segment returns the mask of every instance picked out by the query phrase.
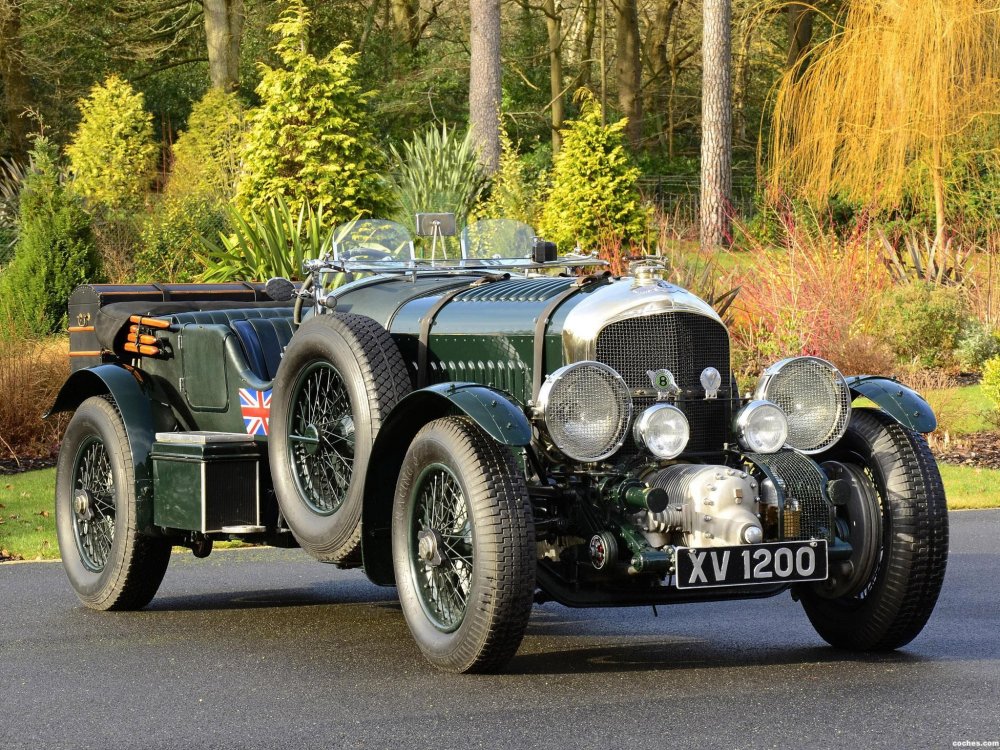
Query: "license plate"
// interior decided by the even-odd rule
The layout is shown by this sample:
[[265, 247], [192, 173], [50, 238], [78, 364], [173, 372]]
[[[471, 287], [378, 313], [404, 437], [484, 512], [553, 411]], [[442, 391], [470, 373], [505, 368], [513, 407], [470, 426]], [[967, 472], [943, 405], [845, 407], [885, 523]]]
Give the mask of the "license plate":
[[675, 586], [680, 589], [771, 584], [804, 581], [819, 581], [828, 578], [827, 544], [825, 540], [798, 541], [711, 548], [698, 548], [680, 547], [676, 549], [676, 563]]

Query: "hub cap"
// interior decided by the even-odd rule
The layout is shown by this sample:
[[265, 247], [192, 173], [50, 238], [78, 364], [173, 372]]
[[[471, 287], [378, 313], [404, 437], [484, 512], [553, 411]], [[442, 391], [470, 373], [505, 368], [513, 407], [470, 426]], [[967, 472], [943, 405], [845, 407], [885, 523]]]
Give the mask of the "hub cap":
[[312, 510], [321, 515], [330, 515], [339, 509], [345, 498], [352, 478], [354, 458], [354, 425], [350, 399], [343, 380], [335, 368], [327, 362], [313, 362], [299, 375], [293, 390], [292, 404], [289, 414], [288, 435], [290, 460], [301, 497]]
[[73, 528], [82, 562], [87, 569], [93, 572], [102, 572], [109, 558], [114, 540], [116, 512], [114, 492], [114, 483], [110, 459], [103, 442], [95, 437], [83, 443], [77, 458], [73, 474]]
[[474, 541], [467, 503], [457, 479], [447, 467], [435, 463], [424, 470], [416, 482], [411, 499], [411, 568], [418, 597], [427, 617], [436, 628], [445, 632], [456, 630], [464, 618], [472, 585]]

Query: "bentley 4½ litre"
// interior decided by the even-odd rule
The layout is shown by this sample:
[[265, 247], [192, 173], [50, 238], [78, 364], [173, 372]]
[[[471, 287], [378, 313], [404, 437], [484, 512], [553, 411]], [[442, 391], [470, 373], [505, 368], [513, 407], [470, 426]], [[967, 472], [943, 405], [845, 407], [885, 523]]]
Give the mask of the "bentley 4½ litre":
[[879, 650], [899, 648], [919, 634], [935, 604], [947, 564], [948, 526], [942, 481], [923, 436], [936, 422], [924, 399], [900, 383], [883, 377], [843, 376], [832, 363], [813, 357], [784, 358], [763, 372], [753, 392], [741, 395], [731, 372], [730, 334], [714, 307], [669, 281], [656, 258], [636, 263], [629, 277], [576, 273], [593, 258], [559, 257], [523, 223], [478, 221], [453, 238], [448, 215], [423, 215], [419, 252], [401, 225], [367, 219], [342, 227], [325, 257], [307, 263], [305, 283], [80, 287], [69, 304], [73, 370], [51, 411], [74, 411], [59, 455], [56, 500], [59, 542], [68, 579], [85, 605], [103, 610], [141, 608], [153, 598], [177, 544], [206, 556], [214, 540], [235, 538], [301, 549], [321, 562], [360, 568], [377, 584], [396, 587], [406, 621], [423, 654], [437, 667], [455, 672], [500, 670], [519, 647], [533, 604], [553, 601], [572, 607], [653, 605], [774, 596], [790, 589], [821, 637], [840, 649]]

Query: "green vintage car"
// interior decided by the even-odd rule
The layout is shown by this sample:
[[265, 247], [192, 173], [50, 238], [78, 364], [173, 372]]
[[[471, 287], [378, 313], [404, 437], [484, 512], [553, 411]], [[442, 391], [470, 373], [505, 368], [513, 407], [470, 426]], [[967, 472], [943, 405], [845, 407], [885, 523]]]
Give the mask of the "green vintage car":
[[207, 556], [215, 540], [236, 538], [301, 549], [323, 563], [362, 568], [373, 583], [396, 587], [410, 631], [430, 663], [451, 672], [498, 671], [520, 646], [533, 605], [553, 601], [571, 607], [644, 606], [773, 596], [789, 590], [824, 640], [841, 649], [882, 650], [903, 647], [923, 629], [938, 596], [947, 564], [948, 527], [943, 484], [923, 436], [936, 422], [923, 398], [893, 379], [843, 375], [829, 362], [807, 355], [780, 360], [763, 372], [754, 392], [741, 395], [732, 374], [729, 332], [713, 306], [666, 280], [666, 269], [655, 259], [640, 260], [627, 278], [583, 271], [595, 258], [559, 257], [524, 224], [505, 220], [476, 222], [455, 236], [449, 215], [421, 215], [418, 247], [400, 224], [367, 220], [340, 227], [326, 256], [307, 263], [305, 283], [80, 287], [69, 304], [74, 370], [51, 411], [74, 411], [59, 455], [56, 500], [59, 541], [69, 581], [86, 606], [106, 610], [140, 609], [154, 597], [176, 544]]

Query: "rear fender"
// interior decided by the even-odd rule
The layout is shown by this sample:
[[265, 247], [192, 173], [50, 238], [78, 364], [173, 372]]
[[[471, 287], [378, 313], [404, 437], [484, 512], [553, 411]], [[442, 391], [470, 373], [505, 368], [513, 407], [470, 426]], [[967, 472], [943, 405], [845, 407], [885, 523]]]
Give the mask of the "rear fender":
[[914, 431], [926, 434], [936, 430], [937, 422], [932, 409], [926, 400], [918, 393], [894, 379], [877, 376], [852, 376], [846, 378], [853, 398], [863, 397], [873, 402], [902, 425]]
[[151, 386], [141, 371], [111, 364], [76, 371], [66, 380], [45, 418], [60, 412], [73, 411], [88, 398], [94, 396], [111, 395], [123, 419], [134, 469], [138, 528], [147, 533], [153, 532], [153, 475], [150, 454], [157, 430], [170, 429], [166, 423], [158, 426], [154, 414], [154, 401], [150, 394]]
[[362, 552], [365, 571], [370, 580], [379, 585], [394, 585], [391, 545], [391, 516], [397, 478], [408, 447], [421, 428], [433, 420], [452, 415], [465, 415], [473, 420], [498, 443], [513, 447], [522, 447], [531, 444], [532, 432], [530, 422], [521, 407], [506, 394], [482, 385], [467, 383], [442, 383], [413, 392], [400, 401], [381, 427], [374, 443], [367, 472], [362, 517]]

